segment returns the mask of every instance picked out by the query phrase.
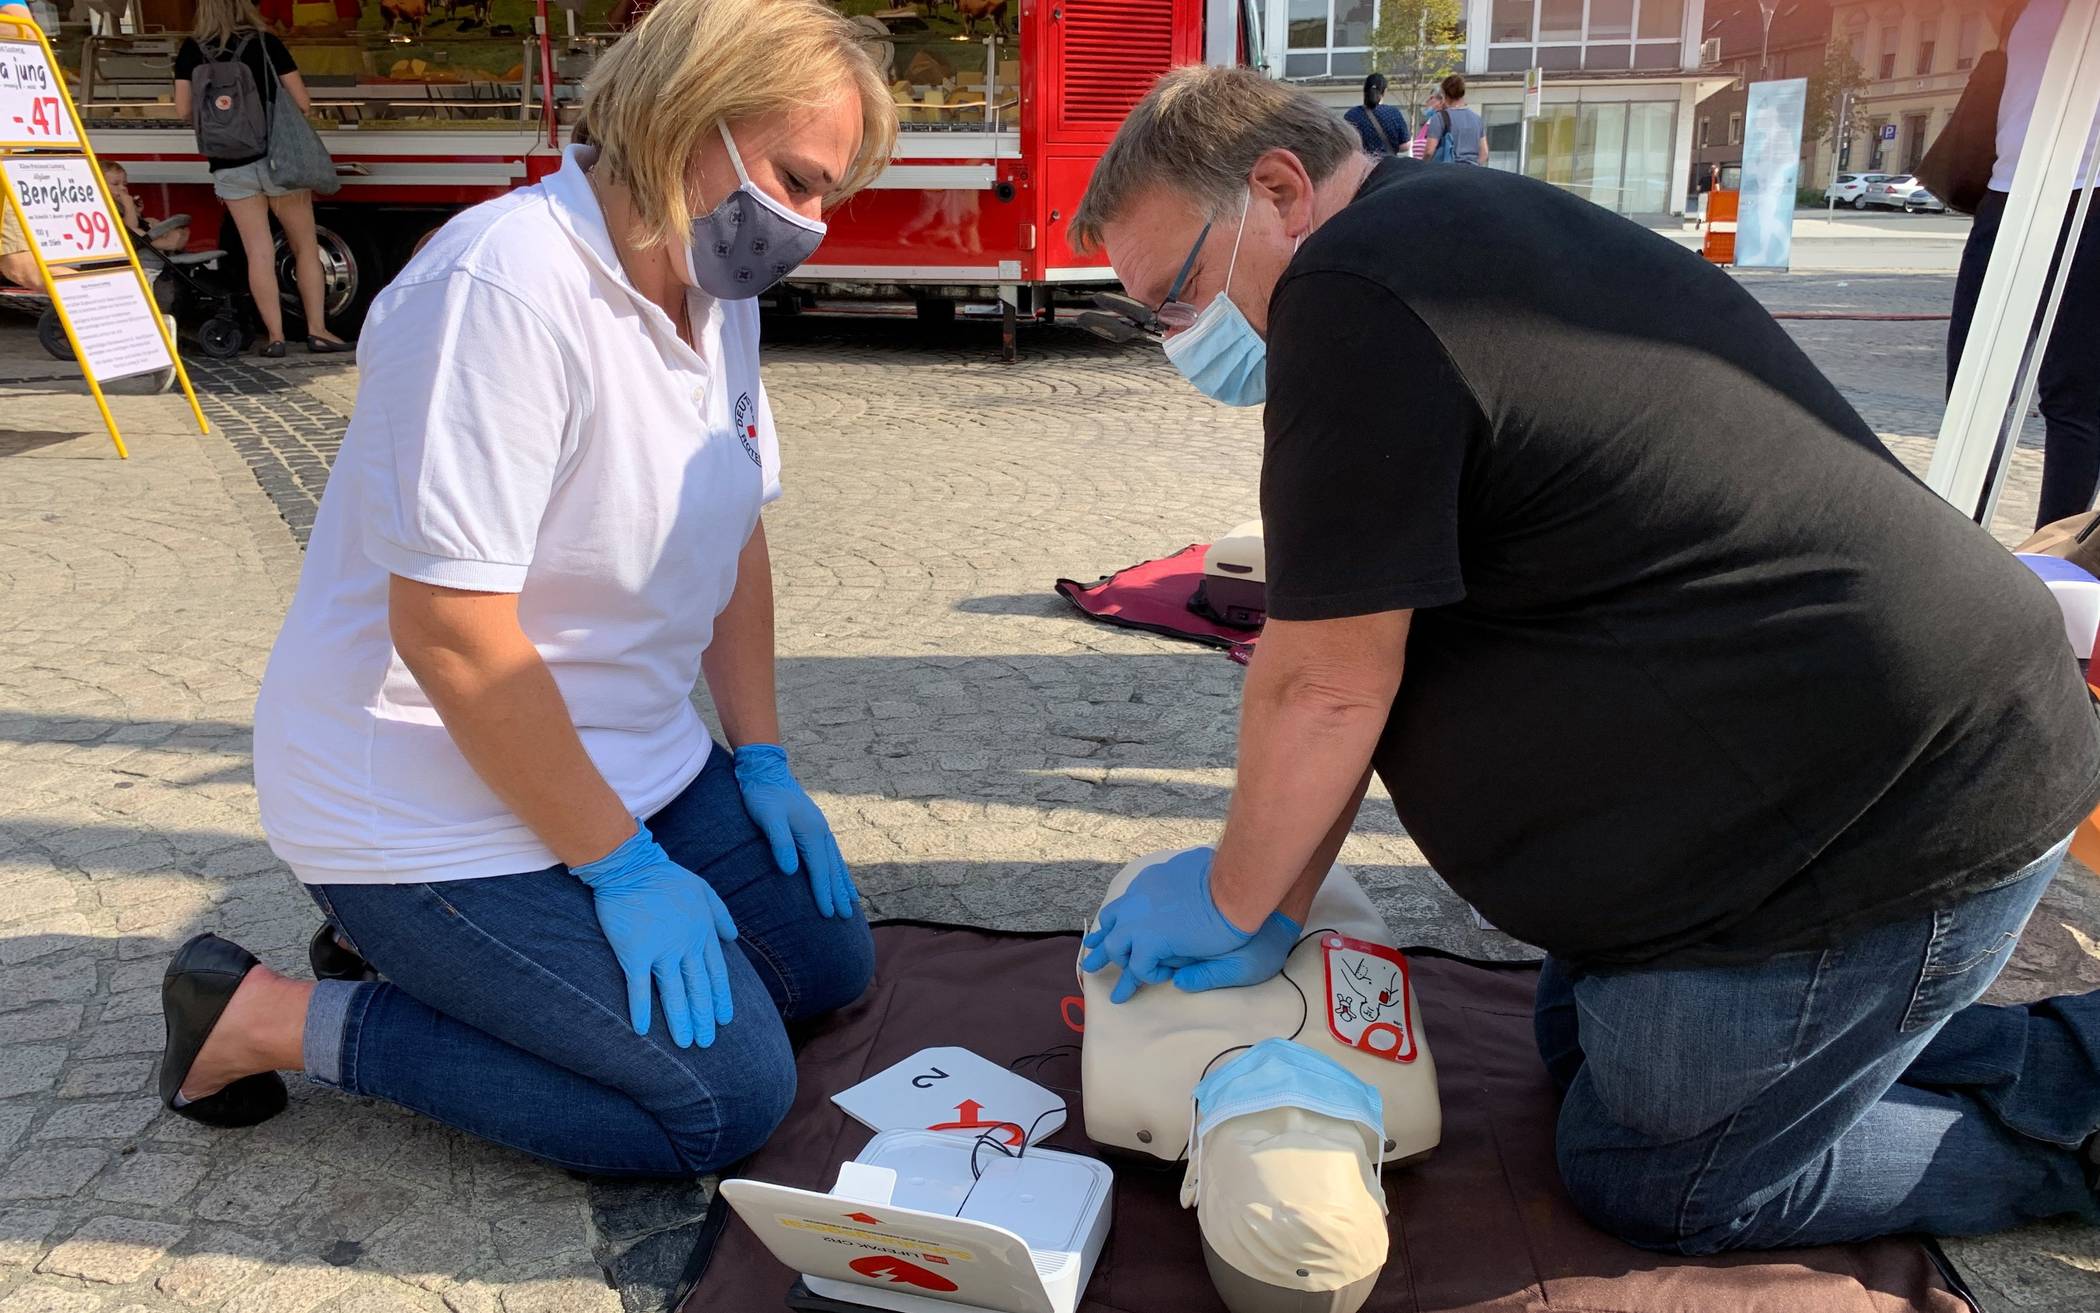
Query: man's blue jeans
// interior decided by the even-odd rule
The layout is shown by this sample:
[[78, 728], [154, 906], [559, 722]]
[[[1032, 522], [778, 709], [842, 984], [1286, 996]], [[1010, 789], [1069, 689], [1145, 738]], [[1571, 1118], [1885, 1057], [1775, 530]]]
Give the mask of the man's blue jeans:
[[873, 944], [864, 918], [820, 918], [805, 874], [782, 874], [743, 806], [728, 750], [717, 748], [698, 779], [647, 823], [668, 854], [714, 887], [736, 919], [740, 937], [725, 949], [736, 1014], [709, 1048], [674, 1046], [657, 1003], [648, 1036], [636, 1036], [629, 1022], [625, 979], [597, 922], [591, 890], [559, 866], [531, 873], [434, 883], [308, 887], [333, 922], [385, 979], [377, 984], [320, 983], [310, 1008], [304, 1046], [308, 1075], [322, 1083], [395, 1103], [481, 1137], [579, 1171], [612, 1175], [681, 1176], [713, 1171], [754, 1151], [778, 1125], [793, 1098], [796, 1072], [785, 1024], [850, 1004], [873, 978]]
[[2065, 852], [2061, 847], [2002, 883], [1932, 914], [1860, 932], [1836, 948], [1788, 953], [1754, 965], [1577, 973], [1550, 959], [1539, 982], [1537, 1029], [1540, 1052], [1564, 1096], [1557, 1133], [1560, 1171], [1577, 1206], [1598, 1226], [1640, 1246], [1685, 1253], [1844, 1242], [1889, 1233], [1975, 1234], [2069, 1212], [2100, 1221], [2080, 1145], [2100, 1126], [2100, 994], [2060, 997], [2018, 1007], [1975, 1003], [1998, 974]]

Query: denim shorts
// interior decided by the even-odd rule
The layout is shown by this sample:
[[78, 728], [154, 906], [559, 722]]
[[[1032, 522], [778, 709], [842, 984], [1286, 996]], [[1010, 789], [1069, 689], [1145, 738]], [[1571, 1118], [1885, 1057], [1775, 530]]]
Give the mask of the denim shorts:
[[218, 170], [212, 174], [214, 193], [219, 199], [225, 201], [244, 200], [258, 196], [273, 197], [289, 194], [293, 189], [280, 186], [272, 175], [266, 160], [259, 160], [244, 165]]

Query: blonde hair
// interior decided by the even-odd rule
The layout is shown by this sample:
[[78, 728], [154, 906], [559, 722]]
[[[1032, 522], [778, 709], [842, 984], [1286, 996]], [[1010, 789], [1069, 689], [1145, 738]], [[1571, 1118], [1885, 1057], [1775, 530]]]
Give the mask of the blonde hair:
[[208, 42], [222, 47], [244, 32], [260, 32], [265, 24], [252, 0], [199, 0], [193, 34], [201, 45]]
[[[635, 28], [602, 57], [586, 83], [584, 112], [576, 133], [600, 151], [597, 167], [626, 189], [653, 242], [682, 241], [693, 219], [685, 182], [692, 152], [724, 121], [818, 105], [843, 80], [861, 100], [862, 137], [858, 154], [825, 203], [836, 204], [872, 182], [889, 163], [896, 132], [896, 114], [890, 91], [864, 45], [865, 31], [820, 0], [659, 0]], [[244, 3], [248, 0], [204, 0], [208, 3]]]
[[1312, 95], [1251, 69], [1191, 65], [1168, 71], [1131, 111], [1099, 161], [1070, 226], [1070, 241], [1081, 252], [1099, 248], [1103, 228], [1117, 219], [1142, 191], [1161, 186], [1186, 195], [1207, 218], [1216, 219], [1239, 209], [1255, 164], [1266, 151], [1281, 148], [1296, 154], [1314, 183], [1323, 182], [1362, 148], [1354, 131]]

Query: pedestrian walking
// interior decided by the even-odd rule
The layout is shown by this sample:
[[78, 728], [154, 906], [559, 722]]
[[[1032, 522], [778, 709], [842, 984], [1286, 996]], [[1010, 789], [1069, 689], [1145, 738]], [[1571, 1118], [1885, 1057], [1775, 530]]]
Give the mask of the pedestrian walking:
[[1443, 105], [1428, 123], [1430, 157], [1438, 161], [1485, 165], [1490, 159], [1484, 124], [1479, 114], [1465, 104], [1467, 85], [1462, 74], [1451, 74], [1440, 83]]
[[200, 0], [193, 32], [179, 46], [173, 60], [175, 114], [198, 125], [200, 152], [206, 156], [216, 196], [225, 204], [243, 241], [249, 287], [266, 335], [262, 355], [276, 359], [285, 355], [284, 311], [277, 274], [277, 253], [271, 223], [274, 217], [290, 247], [310, 353], [323, 354], [351, 350], [351, 345], [326, 327], [326, 287], [321, 266], [311, 190], [287, 186], [271, 172], [269, 116], [282, 111], [281, 99], [302, 115], [310, 111], [310, 96], [290, 50], [266, 26], [251, 0]]
[[[660, 0], [646, 22], [600, 57], [587, 86], [581, 128], [554, 175], [456, 216], [373, 303], [356, 409], [323, 498], [297, 592], [265, 673], [255, 718], [256, 777], [264, 832], [327, 917], [310, 951], [319, 983], [280, 976], [228, 941], [200, 934], [169, 965], [160, 1095], [178, 1113], [214, 1127], [254, 1124], [286, 1106], [280, 1069], [401, 1107], [577, 1171], [695, 1177], [755, 1151], [788, 1111], [796, 1080], [786, 1026], [853, 1002], [871, 980], [874, 946], [829, 822], [790, 770], [775, 695], [775, 597], [762, 509], [781, 493], [778, 441], [759, 371], [759, 295], [815, 252], [825, 210], [869, 183], [890, 159], [896, 111], [855, 25], [821, 0]], [[718, 744], [691, 702], [696, 676], [706, 680], [724, 741]]]
[[[2064, 279], [2056, 320], [2042, 359], [2038, 381], [2039, 408], [2045, 423], [2044, 461], [2036, 527], [2089, 510], [2100, 482], [2100, 335], [2100, 215], [2089, 217], [2073, 249], [2069, 239], [2081, 198], [2075, 191], [2056, 245], [2052, 276]], [[1951, 392], [2025, 142], [2045, 65], [2066, 11], [2065, 0], [2032, 0], [2014, 23], [2005, 42], [2006, 78], [1997, 113], [1997, 158], [1976, 213], [1957, 276], [1947, 350], [1947, 386]], [[2100, 151], [2100, 121], [2096, 121], [2078, 175], [2081, 187], [2092, 178], [2096, 151]]]
[[1431, 91], [1425, 99], [1422, 115], [1417, 132], [1411, 143], [1410, 153], [1413, 159], [1424, 160], [1429, 159], [1430, 151], [1428, 139], [1429, 126], [1432, 118], [1439, 116], [1445, 107], [1445, 101], [1440, 88]]
[[1343, 117], [1357, 130], [1367, 152], [1382, 156], [1400, 154], [1411, 140], [1407, 120], [1398, 109], [1381, 104], [1389, 83], [1383, 73], [1372, 73], [1364, 80], [1362, 104], [1351, 108]]

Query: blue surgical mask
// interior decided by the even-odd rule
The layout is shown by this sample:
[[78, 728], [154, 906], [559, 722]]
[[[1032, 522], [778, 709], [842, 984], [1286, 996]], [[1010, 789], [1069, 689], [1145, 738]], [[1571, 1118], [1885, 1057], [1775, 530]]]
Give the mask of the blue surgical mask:
[[1204, 394], [1224, 404], [1240, 407], [1262, 404], [1266, 395], [1266, 344], [1228, 295], [1252, 194], [1251, 188], [1243, 209], [1224, 286], [1187, 330], [1165, 339], [1164, 352], [1178, 371]]
[[1189, 1158], [1193, 1161], [1203, 1136], [1222, 1123], [1238, 1117], [1282, 1107], [1295, 1107], [1362, 1127], [1377, 1165], [1382, 1170], [1385, 1138], [1381, 1092], [1324, 1055], [1296, 1041], [1274, 1038], [1261, 1041], [1204, 1077], [1194, 1088]]
[[725, 124], [717, 124], [740, 184], [709, 213], [692, 220], [690, 245], [679, 249], [680, 272], [687, 283], [716, 298], [726, 300], [751, 299], [761, 294], [812, 256], [825, 236], [828, 225], [802, 217], [751, 183], [737, 147]]

